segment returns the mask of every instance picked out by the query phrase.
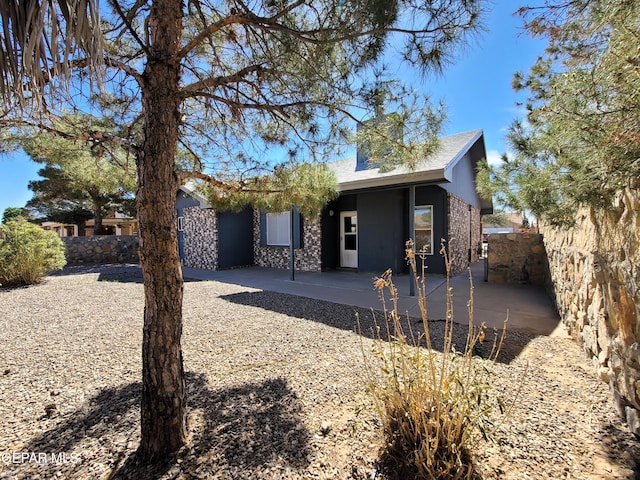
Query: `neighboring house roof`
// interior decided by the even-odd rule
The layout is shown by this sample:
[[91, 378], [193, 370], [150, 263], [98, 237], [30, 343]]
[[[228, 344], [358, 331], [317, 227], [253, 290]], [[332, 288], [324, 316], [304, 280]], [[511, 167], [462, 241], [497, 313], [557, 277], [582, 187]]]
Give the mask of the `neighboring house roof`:
[[341, 192], [342, 191], [409, 183], [430, 182], [435, 183], [452, 181], [452, 169], [464, 156], [469, 150], [483, 135], [482, 130], [475, 130], [441, 138], [439, 150], [436, 154], [419, 163], [413, 172], [405, 166], [398, 166], [390, 171], [382, 172], [376, 167], [363, 169], [359, 168], [358, 161], [356, 156], [328, 163], [329, 167], [335, 172]]
[[180, 190], [195, 200], [199, 202], [199, 208], [211, 208], [204, 196], [201, 195], [198, 191], [199, 182], [190, 179], [187, 183], [179, 187], [179, 191]]
[[[499, 229], [515, 231], [522, 227], [523, 221], [523, 212], [500, 212], [494, 217], [484, 217], [482, 221], [483, 223], [483, 229], [492, 229], [494, 230]], [[498, 233], [494, 231], [493, 233]]]
[[58, 222], [46, 221], [41, 223], [40, 222], [40, 226], [44, 228], [50, 227], [51, 228], [61, 227], [66, 226], [73, 226], [73, 224], [67, 224]]
[[[137, 218], [127, 217], [120, 217], [116, 218], [104, 217], [102, 220], [103, 225], [115, 226], [116, 225], [124, 225], [137, 224], [138, 222]], [[89, 219], [85, 222], [85, 226], [90, 227], [94, 226], [95, 222], [95, 219]]]

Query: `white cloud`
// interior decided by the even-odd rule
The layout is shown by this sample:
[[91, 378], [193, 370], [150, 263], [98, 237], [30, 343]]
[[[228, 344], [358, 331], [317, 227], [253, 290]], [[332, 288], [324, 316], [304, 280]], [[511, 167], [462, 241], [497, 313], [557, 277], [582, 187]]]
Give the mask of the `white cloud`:
[[499, 166], [502, 162], [502, 154], [496, 150], [491, 150], [487, 151], [487, 160], [490, 166], [495, 167], [495, 166]]
[[490, 166], [495, 167], [499, 167], [503, 162], [503, 157], [506, 153], [507, 158], [512, 159], [516, 156], [512, 151], [501, 152], [497, 150], [487, 150], [487, 160]]

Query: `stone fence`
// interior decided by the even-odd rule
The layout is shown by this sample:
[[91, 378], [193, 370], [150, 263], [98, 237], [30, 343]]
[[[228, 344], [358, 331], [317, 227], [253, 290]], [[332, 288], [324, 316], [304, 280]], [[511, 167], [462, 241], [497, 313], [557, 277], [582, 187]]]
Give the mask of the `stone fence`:
[[107, 235], [105, 236], [62, 237], [62, 240], [65, 245], [65, 254], [68, 264], [76, 264], [93, 263], [97, 264], [110, 263], [138, 263], [138, 236], [123, 236]]
[[488, 281], [546, 285], [552, 295], [564, 325], [592, 361], [595, 373], [604, 382], [609, 384], [615, 406], [634, 434], [640, 435], [640, 270], [640, 192], [636, 189], [627, 189], [615, 198], [612, 207], [604, 211], [585, 209], [576, 214], [574, 227], [568, 228], [557, 228], [541, 225], [544, 236], [536, 234], [493, 234], [489, 236], [487, 273]]
[[534, 233], [504, 233], [502, 234], [491, 234], [488, 238], [488, 253], [487, 278], [488, 282], [542, 285], [548, 287], [550, 283], [550, 277], [546, 253], [542, 235]]
[[618, 412], [636, 435], [640, 435], [640, 210], [640, 192], [636, 189], [627, 189], [615, 198], [612, 206], [605, 211], [585, 210], [577, 213], [575, 226], [570, 229], [543, 227], [546, 248], [549, 258], [556, 304], [561, 317], [571, 334], [590, 357], [601, 380], [609, 384]]

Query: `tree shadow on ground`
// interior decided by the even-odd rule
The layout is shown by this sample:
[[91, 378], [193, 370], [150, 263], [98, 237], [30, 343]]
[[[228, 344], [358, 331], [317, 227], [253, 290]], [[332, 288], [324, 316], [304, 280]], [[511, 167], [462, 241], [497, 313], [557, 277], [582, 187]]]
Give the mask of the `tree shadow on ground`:
[[[139, 264], [127, 263], [119, 263], [115, 264], [93, 264], [67, 265], [62, 270], [49, 274], [52, 276], [65, 276], [91, 274], [98, 274], [98, 281], [111, 282], [136, 283], [143, 283], [142, 271]], [[184, 283], [199, 281], [197, 280], [185, 278]]]
[[599, 427], [599, 442], [602, 446], [608, 462], [623, 469], [628, 469], [628, 478], [636, 480], [640, 480], [640, 444], [639, 439], [630, 432], [627, 426], [621, 423], [617, 424], [607, 423]]
[[204, 375], [199, 375], [196, 382], [190, 382], [189, 405], [193, 422], [200, 415], [203, 421], [201, 430], [192, 429], [192, 448], [188, 456], [182, 460], [184, 478], [195, 480], [204, 477], [210, 467], [199, 463], [206, 458], [214, 460], [213, 464], [223, 464], [230, 468], [230, 473], [235, 469], [244, 473], [250, 471], [281, 467], [286, 468], [303, 469], [308, 466], [310, 454], [309, 448], [310, 434], [301, 419], [302, 405], [296, 393], [290, 388], [286, 379], [278, 378], [267, 379], [258, 383], [250, 383], [227, 389], [212, 391], [207, 387]]
[[94, 274], [98, 274], [98, 281], [107, 281], [124, 282], [143, 283], [141, 267], [137, 264], [131, 263], [114, 263], [112, 264], [79, 264], [67, 265], [61, 270], [51, 273], [50, 276], [68, 276]]
[[[381, 327], [380, 332], [383, 338], [388, 340], [382, 312], [364, 308], [339, 304], [323, 300], [305, 298], [295, 295], [264, 290], [224, 295], [219, 298], [238, 304], [257, 307], [298, 318], [305, 319], [348, 331], [355, 331], [369, 338], [374, 338], [377, 331], [376, 324]], [[143, 283], [142, 274], [139, 264], [104, 264], [102, 265], [75, 265], [67, 266], [55, 275], [99, 274], [98, 281]], [[500, 363], [511, 363], [528, 343], [538, 336], [528, 332], [508, 330], [502, 347], [497, 359]], [[434, 340], [432, 345], [435, 350], [442, 351], [445, 323], [442, 319], [429, 320], [429, 331]], [[485, 341], [474, 349], [474, 355], [486, 358], [491, 354], [494, 339], [501, 333], [488, 328]], [[463, 350], [466, 344], [468, 329], [467, 324], [453, 323], [453, 343], [457, 350]], [[409, 325], [417, 336], [424, 332], [424, 324], [420, 318], [403, 318], [403, 328], [408, 332]], [[201, 280], [185, 279], [185, 282], [198, 282]], [[357, 325], [356, 313], [360, 321], [360, 329]]]
[[[269, 291], [254, 291], [222, 295], [220, 298], [233, 303], [261, 308], [293, 317], [320, 323], [332, 327], [355, 332], [368, 338], [374, 339], [379, 337], [387, 342], [393, 334], [392, 328], [387, 330], [385, 316], [382, 312], [364, 308], [339, 304], [321, 300], [301, 301], [300, 296]], [[507, 332], [497, 360], [502, 363], [509, 363], [515, 359], [526, 345], [538, 335], [525, 332]], [[428, 325], [433, 350], [443, 351], [444, 337], [446, 325], [444, 320], [429, 320]], [[502, 332], [487, 328], [485, 339], [482, 343], [478, 343], [474, 349], [474, 355], [485, 358], [491, 354], [494, 342], [498, 339]], [[468, 334], [468, 325], [454, 322], [452, 332], [452, 342], [458, 352], [464, 350]], [[401, 326], [407, 335], [412, 331], [416, 339], [424, 333], [425, 323], [419, 318], [402, 316]], [[421, 345], [426, 346], [423, 338]]]
[[109, 387], [101, 390], [87, 401], [80, 409], [68, 415], [66, 419], [51, 430], [46, 431], [37, 437], [31, 440], [28, 446], [28, 451], [51, 451], [51, 447], [55, 447], [55, 451], [66, 452], [70, 451], [85, 437], [99, 438], [113, 433], [114, 429], [118, 431], [128, 431], [134, 429], [138, 420], [127, 415], [133, 408], [139, 405], [141, 393], [141, 382], [135, 382], [116, 387]]
[[[302, 404], [285, 379], [278, 378], [221, 389], [211, 389], [204, 374], [186, 373], [190, 446], [175, 457], [152, 465], [145, 465], [131, 448], [128, 439], [137, 436], [139, 429], [139, 408], [141, 397], [141, 384], [136, 382], [117, 387], [105, 388], [93, 397], [80, 409], [66, 416], [66, 420], [36, 436], [23, 448], [27, 452], [71, 452], [84, 442], [112, 442], [111, 459], [97, 458], [93, 460], [112, 465], [109, 479], [158, 478], [174, 472], [186, 480], [206, 477], [217, 471], [231, 471], [238, 468], [246, 475], [247, 471], [269, 467], [302, 468], [308, 466], [310, 434], [301, 420]], [[91, 472], [90, 458], [83, 461], [81, 453], [80, 461], [70, 463], [61, 474], [67, 478], [92, 478], [95, 472]], [[23, 464], [16, 478], [30, 478], [32, 473], [43, 474], [42, 465]], [[125, 441], [117, 442], [118, 437]]]

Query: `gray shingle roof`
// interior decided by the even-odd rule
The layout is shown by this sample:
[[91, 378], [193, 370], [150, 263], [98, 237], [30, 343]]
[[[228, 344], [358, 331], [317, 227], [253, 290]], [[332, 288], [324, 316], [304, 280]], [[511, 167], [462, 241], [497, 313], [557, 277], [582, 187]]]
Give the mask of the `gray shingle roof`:
[[358, 169], [356, 156], [328, 163], [329, 167], [336, 175], [340, 189], [344, 191], [374, 187], [396, 185], [406, 183], [429, 182], [444, 182], [451, 181], [451, 171], [456, 164], [483, 134], [482, 130], [475, 130], [441, 138], [440, 148], [436, 154], [420, 162], [414, 171], [410, 171], [406, 166], [400, 166], [390, 171], [380, 172], [378, 168]]
[[198, 190], [199, 182], [191, 178], [187, 183], [179, 187], [179, 189], [192, 198], [200, 203], [200, 208], [211, 208], [207, 201], [205, 197], [200, 194]]

